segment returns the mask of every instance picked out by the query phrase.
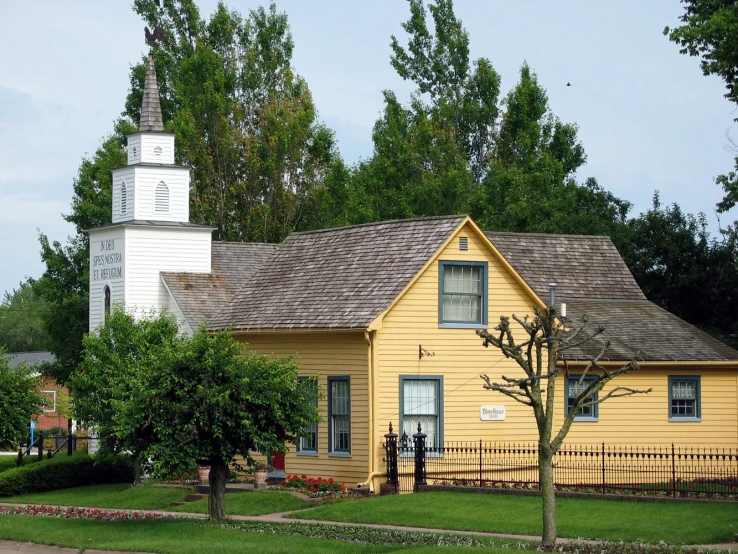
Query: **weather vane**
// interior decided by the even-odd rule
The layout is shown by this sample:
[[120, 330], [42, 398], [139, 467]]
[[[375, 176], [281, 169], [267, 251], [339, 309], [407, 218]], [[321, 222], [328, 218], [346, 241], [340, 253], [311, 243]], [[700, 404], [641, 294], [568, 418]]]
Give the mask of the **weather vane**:
[[162, 42], [164, 38], [164, 30], [160, 27], [155, 27], [153, 34], [146, 26], [145, 31], [146, 42], [153, 47], [157, 41]]

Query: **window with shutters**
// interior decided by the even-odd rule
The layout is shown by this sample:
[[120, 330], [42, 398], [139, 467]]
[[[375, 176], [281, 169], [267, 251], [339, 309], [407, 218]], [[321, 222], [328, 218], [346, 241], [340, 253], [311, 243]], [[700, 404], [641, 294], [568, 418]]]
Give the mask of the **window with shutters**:
[[155, 213], [169, 213], [169, 190], [167, 186], [164, 181], [160, 181], [155, 190], [154, 209]]
[[124, 180], [121, 185], [120, 209], [120, 214], [126, 214], [127, 210], [127, 188]]

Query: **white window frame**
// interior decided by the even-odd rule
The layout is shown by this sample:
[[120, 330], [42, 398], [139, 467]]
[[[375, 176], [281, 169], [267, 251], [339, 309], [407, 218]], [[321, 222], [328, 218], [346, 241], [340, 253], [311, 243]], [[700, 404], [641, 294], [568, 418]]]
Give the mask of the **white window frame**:
[[56, 408], [57, 392], [56, 390], [44, 390], [40, 391], [43, 395], [52, 394], [51, 398], [53, 399], [53, 409], [47, 409], [47, 404], [46, 401], [42, 407], [42, 411], [49, 413], [56, 412]]

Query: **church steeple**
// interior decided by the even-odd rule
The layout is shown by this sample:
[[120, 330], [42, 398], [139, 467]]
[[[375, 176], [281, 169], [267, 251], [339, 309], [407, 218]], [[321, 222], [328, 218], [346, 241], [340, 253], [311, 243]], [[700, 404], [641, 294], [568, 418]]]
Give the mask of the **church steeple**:
[[160, 103], [158, 86], [153, 55], [150, 53], [148, 57], [144, 84], [143, 93], [143, 99], [140, 118], [139, 131], [164, 132], [162, 113]]

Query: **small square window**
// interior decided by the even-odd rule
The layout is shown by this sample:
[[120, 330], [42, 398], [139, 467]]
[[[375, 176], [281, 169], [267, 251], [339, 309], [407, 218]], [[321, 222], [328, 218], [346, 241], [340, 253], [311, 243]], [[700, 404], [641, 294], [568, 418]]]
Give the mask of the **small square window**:
[[[566, 382], [566, 393], [567, 403], [565, 416], [567, 416], [576, 402], [578, 396], [590, 385], [595, 381], [595, 376], [589, 376], [580, 382], [581, 376], [569, 376]], [[598, 404], [593, 404], [581, 407], [575, 416], [574, 420], [581, 421], [598, 421]], [[585, 402], [598, 401], [598, 392], [591, 397]]]
[[451, 327], [472, 327], [477, 328], [487, 326], [487, 262], [465, 262], [441, 261], [439, 265], [439, 325]]
[[691, 419], [695, 420], [701, 418], [700, 385], [700, 378], [696, 376], [690, 376], [686, 377], [678, 376], [669, 376], [669, 418], [681, 420]]

